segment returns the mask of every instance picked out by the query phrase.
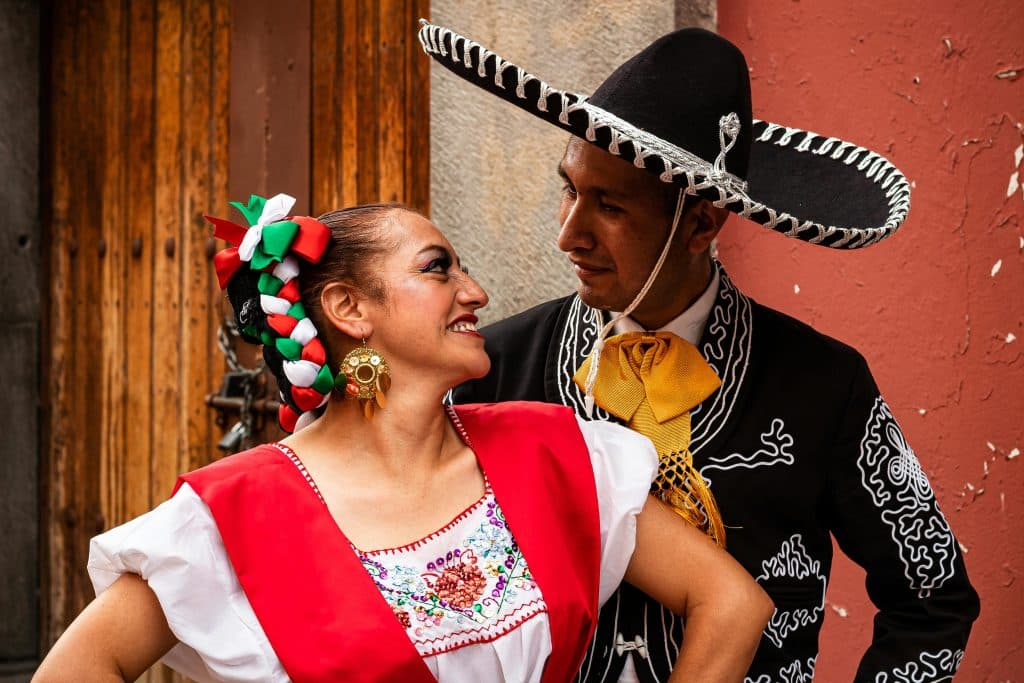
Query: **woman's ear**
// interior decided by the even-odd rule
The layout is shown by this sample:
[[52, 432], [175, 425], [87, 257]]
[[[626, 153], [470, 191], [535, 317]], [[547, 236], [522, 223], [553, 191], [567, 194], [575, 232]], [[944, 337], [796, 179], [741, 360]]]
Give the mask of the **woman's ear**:
[[333, 282], [324, 287], [320, 296], [320, 303], [322, 312], [327, 324], [354, 339], [371, 338], [373, 330], [372, 323], [367, 319], [365, 307], [363, 300], [355, 289], [347, 284], [339, 282]]

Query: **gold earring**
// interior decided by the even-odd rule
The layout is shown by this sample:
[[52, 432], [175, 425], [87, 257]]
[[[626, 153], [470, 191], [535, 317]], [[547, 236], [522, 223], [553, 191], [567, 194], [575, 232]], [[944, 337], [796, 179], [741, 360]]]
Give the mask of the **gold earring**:
[[368, 418], [372, 417], [374, 403], [382, 409], [387, 404], [384, 395], [390, 387], [391, 379], [389, 368], [381, 353], [367, 346], [364, 337], [361, 345], [348, 353], [344, 358], [341, 365], [341, 371], [346, 377], [345, 391], [346, 397], [359, 399], [363, 405], [364, 415]]

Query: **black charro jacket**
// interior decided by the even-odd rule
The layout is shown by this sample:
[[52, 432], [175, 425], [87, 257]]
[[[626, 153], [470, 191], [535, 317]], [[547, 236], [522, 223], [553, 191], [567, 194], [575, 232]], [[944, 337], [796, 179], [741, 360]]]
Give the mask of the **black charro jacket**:
[[[877, 608], [872, 642], [862, 659], [854, 680], [875, 683], [947, 681], [958, 668], [980, 602], [967, 577], [960, 550], [916, 457], [879, 392], [863, 358], [855, 350], [741, 294], [718, 264], [721, 285], [698, 349], [722, 379], [722, 387], [692, 412], [692, 450], [695, 466], [710, 483], [727, 526], [728, 550], [766, 589], [776, 606], [746, 681], [750, 683], [811, 683], [818, 650], [834, 537], [842, 550], [866, 571], [868, 594]], [[589, 352], [604, 320], [575, 295], [543, 304], [483, 330], [493, 367], [487, 377], [456, 388], [454, 402], [536, 400], [568, 405], [584, 416], [583, 397], [571, 378]], [[643, 682], [666, 681], [682, 640], [682, 620], [625, 583], [603, 608], [594, 641], [578, 676], [582, 682], [616, 681], [628, 656]], [[611, 419], [599, 409], [595, 418]]]

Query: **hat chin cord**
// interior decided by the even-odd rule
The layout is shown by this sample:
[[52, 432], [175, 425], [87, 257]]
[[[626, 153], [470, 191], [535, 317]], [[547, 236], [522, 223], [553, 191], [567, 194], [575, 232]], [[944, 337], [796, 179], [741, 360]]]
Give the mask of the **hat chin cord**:
[[685, 191], [680, 188], [670, 231], [659, 257], [645, 283], [631, 303], [624, 310], [603, 326], [589, 356], [590, 363], [586, 380], [584, 402], [587, 415], [592, 420], [595, 402], [593, 389], [596, 382], [601, 354], [603, 350], [605, 339], [617, 322], [631, 315], [648, 293], [659, 274], [666, 260], [679, 224], [685, 200]]

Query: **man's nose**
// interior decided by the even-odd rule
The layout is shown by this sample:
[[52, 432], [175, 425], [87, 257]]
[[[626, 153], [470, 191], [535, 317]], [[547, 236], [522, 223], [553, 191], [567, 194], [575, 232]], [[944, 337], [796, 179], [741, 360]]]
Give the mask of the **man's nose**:
[[563, 209], [561, 226], [557, 240], [557, 245], [561, 251], [568, 253], [577, 250], [588, 250], [594, 247], [592, 234], [589, 229], [587, 220], [588, 212], [585, 201], [578, 199]]

